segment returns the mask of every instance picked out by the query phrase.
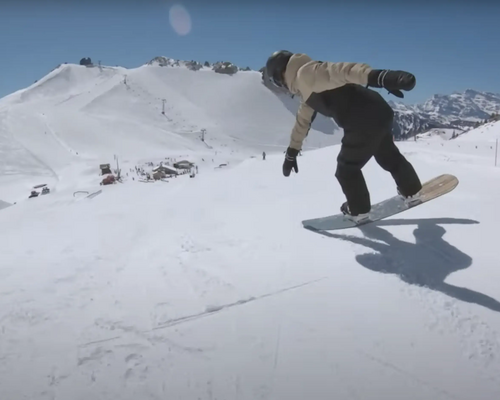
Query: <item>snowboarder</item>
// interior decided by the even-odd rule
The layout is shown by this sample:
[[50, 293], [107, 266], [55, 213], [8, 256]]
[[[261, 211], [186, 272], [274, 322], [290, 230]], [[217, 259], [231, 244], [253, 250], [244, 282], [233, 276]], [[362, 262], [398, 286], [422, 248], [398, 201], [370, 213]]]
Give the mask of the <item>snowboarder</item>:
[[407, 72], [375, 69], [364, 63], [315, 61], [305, 54], [297, 53], [282, 50], [274, 53], [267, 60], [265, 72], [272, 83], [300, 96], [302, 100], [297, 112], [295, 125], [292, 130], [290, 143], [287, 149], [283, 166], [283, 175], [288, 178], [292, 170], [298, 173], [297, 157], [308, 134], [312, 123], [318, 113], [333, 119], [344, 132], [340, 151], [337, 158], [337, 167], [335, 175], [347, 200], [341, 206], [340, 211], [352, 219], [360, 220], [366, 217], [371, 208], [370, 195], [361, 170], [373, 155], [383, 169], [390, 172], [396, 183], [398, 193], [409, 201], [413, 201], [422, 187], [420, 180], [413, 167], [399, 151], [393, 141], [392, 130], [394, 112], [380, 94], [367, 87], [384, 88], [397, 97], [404, 97], [402, 90], [408, 91], [414, 88], [416, 81], [414, 75]]

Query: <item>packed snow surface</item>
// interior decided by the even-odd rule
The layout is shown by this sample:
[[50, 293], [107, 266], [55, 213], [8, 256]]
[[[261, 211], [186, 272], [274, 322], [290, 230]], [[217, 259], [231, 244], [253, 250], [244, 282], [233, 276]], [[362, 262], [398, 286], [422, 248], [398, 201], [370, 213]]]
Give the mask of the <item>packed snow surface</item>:
[[[211, 72], [143, 67], [134, 71], [85, 69], [69, 66], [50, 74], [35, 86], [0, 100], [0, 199], [11, 206], [0, 209], [0, 399], [131, 400], [145, 399], [264, 400], [324, 399], [495, 400], [500, 398], [500, 261], [498, 250], [500, 168], [494, 165], [494, 141], [478, 139], [460, 142], [421, 139], [397, 144], [425, 181], [445, 172], [456, 175], [461, 183], [454, 191], [431, 202], [372, 225], [320, 235], [302, 228], [300, 220], [337, 213], [344, 198], [334, 175], [339, 146], [318, 143], [329, 136], [314, 130], [307, 141], [316, 141], [298, 159], [299, 173], [286, 178], [281, 173], [283, 154], [294, 117], [281, 100], [260, 85], [254, 73], [222, 77]], [[191, 159], [200, 171], [146, 184], [136, 169], [171, 160]], [[363, 169], [374, 203], [396, 194], [391, 176], [372, 160]], [[99, 164], [108, 163], [115, 169], [114, 154], [118, 155], [123, 182], [100, 187]], [[146, 93], [163, 98], [172, 106], [170, 121], [146, 101]], [[215, 106], [240, 83], [248, 89], [225, 105], [227, 113]], [[31, 189], [45, 183], [52, 192], [28, 200]], [[207, 128], [206, 142], [182, 132]], [[132, 96], [123, 82], [125, 74], [129, 85], [145, 91], [141, 97]], [[186, 72], [204, 79], [174, 84]], [[68, 69], [67, 84], [57, 81]], [[177, 75], [166, 83], [168, 73]]]

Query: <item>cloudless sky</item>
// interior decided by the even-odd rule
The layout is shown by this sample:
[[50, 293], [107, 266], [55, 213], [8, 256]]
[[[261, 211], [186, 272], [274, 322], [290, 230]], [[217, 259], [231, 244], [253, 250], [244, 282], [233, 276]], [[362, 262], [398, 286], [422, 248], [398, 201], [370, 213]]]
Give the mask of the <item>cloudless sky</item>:
[[[404, 103], [421, 102], [436, 93], [447, 94], [469, 88], [500, 93], [500, 0], [417, 1], [361, 0], [204, 0], [171, 1], [160, 0], [0, 0], [0, 7], [0, 97], [28, 86], [48, 73], [61, 62], [78, 63], [82, 57], [90, 57], [94, 63], [101, 59], [102, 65], [118, 65], [129, 68], [135, 68], [160, 55], [176, 59], [204, 61], [230, 61], [240, 66], [259, 70], [273, 51], [281, 49], [305, 53], [318, 60], [364, 62], [375, 68], [408, 70], [417, 76], [417, 86], [413, 91], [405, 93]], [[192, 25], [191, 33], [181, 36], [176, 33], [169, 22], [169, 9], [175, 4], [181, 4], [189, 11]], [[386, 99], [399, 99], [383, 94]]]

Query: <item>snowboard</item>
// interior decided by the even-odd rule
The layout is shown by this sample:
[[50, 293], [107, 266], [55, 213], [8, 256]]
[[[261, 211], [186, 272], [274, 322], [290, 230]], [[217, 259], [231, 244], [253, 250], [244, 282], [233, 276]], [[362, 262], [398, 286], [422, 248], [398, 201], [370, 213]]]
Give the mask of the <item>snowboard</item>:
[[343, 229], [364, 225], [395, 215], [430, 201], [450, 192], [456, 188], [459, 182], [455, 175], [445, 174], [436, 177], [423, 184], [420, 199], [416, 202], [410, 205], [406, 204], [404, 200], [401, 196], [397, 195], [382, 201], [373, 205], [369, 213], [369, 218], [357, 223], [349, 219], [341, 213], [329, 216], [305, 220], [302, 221], [303, 227], [310, 230], [317, 231], [323, 231]]

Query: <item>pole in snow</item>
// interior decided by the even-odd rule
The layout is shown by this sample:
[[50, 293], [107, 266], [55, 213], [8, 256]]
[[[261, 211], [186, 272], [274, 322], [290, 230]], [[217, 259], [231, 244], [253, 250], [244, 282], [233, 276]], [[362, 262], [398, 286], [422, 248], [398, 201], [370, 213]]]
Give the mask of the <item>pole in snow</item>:
[[497, 166], [497, 162], [498, 146], [498, 137], [496, 140], [495, 158], [495, 166]]
[[115, 154], [114, 157], [117, 163], [117, 176], [120, 177], [120, 173], [119, 166], [118, 158]]
[[162, 101], [162, 114], [165, 114], [165, 105], [166, 101], [164, 98]]

